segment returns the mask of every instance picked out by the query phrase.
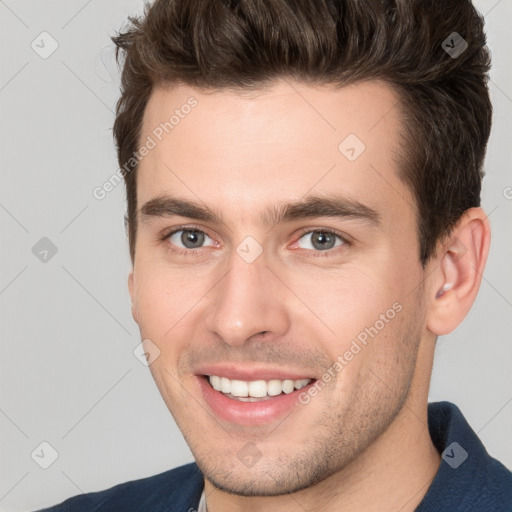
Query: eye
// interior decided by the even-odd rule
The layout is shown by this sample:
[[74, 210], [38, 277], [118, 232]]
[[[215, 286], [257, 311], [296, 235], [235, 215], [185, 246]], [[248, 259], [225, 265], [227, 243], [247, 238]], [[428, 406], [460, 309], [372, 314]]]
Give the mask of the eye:
[[206, 242], [211, 242], [206, 244], [206, 246], [213, 246], [214, 244], [212, 239], [204, 232], [196, 229], [180, 229], [172, 232], [166, 236], [166, 239], [179, 248], [188, 249], [194, 249], [204, 247]]
[[321, 251], [325, 251], [343, 245], [347, 243], [341, 236], [331, 231], [323, 230], [316, 230], [314, 231], [310, 231], [306, 233], [297, 241], [297, 245], [301, 248], [306, 249], [311, 249]]

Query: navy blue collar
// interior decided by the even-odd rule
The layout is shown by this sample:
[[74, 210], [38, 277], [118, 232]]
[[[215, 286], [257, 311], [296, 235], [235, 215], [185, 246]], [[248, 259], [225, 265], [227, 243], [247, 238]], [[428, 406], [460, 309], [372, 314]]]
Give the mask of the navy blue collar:
[[499, 462], [490, 456], [476, 434], [469, 425], [457, 406], [448, 402], [429, 403], [428, 410], [428, 418], [429, 430], [433, 443], [441, 455], [442, 460], [437, 473], [421, 503], [417, 508], [416, 512], [476, 511], [481, 512], [512, 512], [512, 473]]

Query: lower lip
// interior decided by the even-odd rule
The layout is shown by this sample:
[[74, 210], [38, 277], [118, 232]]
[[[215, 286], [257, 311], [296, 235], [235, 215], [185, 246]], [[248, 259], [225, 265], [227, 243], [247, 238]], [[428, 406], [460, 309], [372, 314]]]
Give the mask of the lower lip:
[[309, 387], [313, 385], [314, 381], [310, 382], [307, 386], [288, 394], [282, 394], [272, 398], [255, 402], [247, 402], [229, 398], [222, 393], [213, 389], [205, 376], [196, 376], [199, 382], [200, 389], [207, 404], [217, 417], [229, 422], [243, 425], [254, 426], [267, 424], [279, 419], [291, 413], [295, 406], [300, 405], [299, 398], [300, 394], [308, 391]]

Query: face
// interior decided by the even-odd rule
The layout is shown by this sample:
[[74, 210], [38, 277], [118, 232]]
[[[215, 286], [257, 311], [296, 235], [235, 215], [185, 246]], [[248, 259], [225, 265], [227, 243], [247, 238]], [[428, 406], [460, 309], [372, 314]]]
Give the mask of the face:
[[410, 394], [425, 323], [421, 282], [425, 274], [418, 260], [418, 244], [413, 195], [398, 177], [398, 155], [402, 146], [395, 93], [384, 83], [362, 83], [336, 89], [282, 81], [257, 92], [202, 91], [185, 86], [154, 90], [145, 111], [141, 141], [151, 147], [138, 166], [138, 225], [133, 272], [129, 281], [134, 315], [151, 358], [150, 369], [160, 391], [207, 480], [220, 489], [243, 495], [276, 495], [305, 488], [347, 467], [393, 423]]

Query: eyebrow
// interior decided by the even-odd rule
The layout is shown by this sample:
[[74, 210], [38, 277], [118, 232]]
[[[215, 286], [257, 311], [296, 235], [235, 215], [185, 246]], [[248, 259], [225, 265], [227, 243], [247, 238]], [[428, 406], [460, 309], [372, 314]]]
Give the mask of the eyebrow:
[[[265, 225], [270, 227], [281, 223], [310, 218], [322, 217], [347, 218], [361, 221], [373, 227], [381, 228], [381, 215], [377, 210], [347, 196], [340, 195], [318, 196], [311, 195], [296, 202], [279, 203], [269, 208], [261, 214], [260, 219]], [[216, 224], [224, 224], [220, 214], [215, 210], [197, 202], [170, 196], [159, 196], [148, 201], [140, 208], [139, 217], [141, 221], [148, 221], [152, 218], [167, 218], [175, 216], [179, 216]]]

